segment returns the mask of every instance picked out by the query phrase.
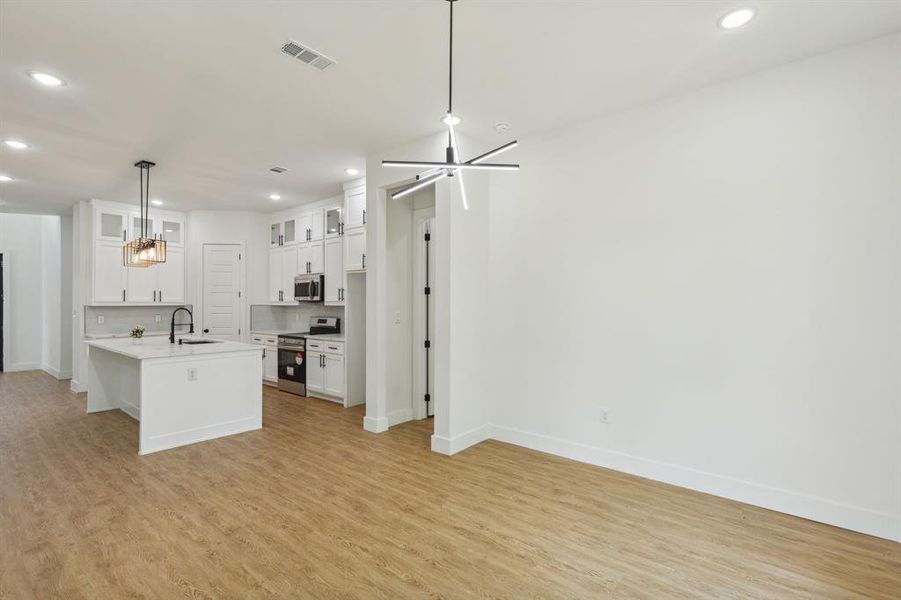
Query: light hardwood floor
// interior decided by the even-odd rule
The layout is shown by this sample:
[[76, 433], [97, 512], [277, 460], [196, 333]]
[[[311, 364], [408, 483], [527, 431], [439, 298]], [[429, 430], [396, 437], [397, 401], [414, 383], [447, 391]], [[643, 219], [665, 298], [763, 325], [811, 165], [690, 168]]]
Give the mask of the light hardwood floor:
[[378, 436], [361, 430], [362, 411], [265, 390], [263, 430], [141, 457], [136, 455], [137, 424], [119, 411], [85, 415], [85, 399], [42, 372], [0, 374], [0, 598], [394, 598], [898, 598], [901, 591], [901, 545], [780, 514], [495, 442], [484, 443], [451, 458], [429, 452], [430, 421], [408, 423]]

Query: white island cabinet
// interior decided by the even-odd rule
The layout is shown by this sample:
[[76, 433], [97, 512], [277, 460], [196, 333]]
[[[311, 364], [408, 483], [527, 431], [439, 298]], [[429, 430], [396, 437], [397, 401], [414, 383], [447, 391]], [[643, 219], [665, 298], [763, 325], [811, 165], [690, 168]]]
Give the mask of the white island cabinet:
[[138, 453], [142, 455], [198, 442], [262, 428], [262, 348], [253, 345], [226, 341], [192, 345], [169, 344], [168, 337], [153, 337], [136, 344], [129, 338], [94, 340], [85, 342], [89, 348], [87, 413], [119, 409], [139, 421]]

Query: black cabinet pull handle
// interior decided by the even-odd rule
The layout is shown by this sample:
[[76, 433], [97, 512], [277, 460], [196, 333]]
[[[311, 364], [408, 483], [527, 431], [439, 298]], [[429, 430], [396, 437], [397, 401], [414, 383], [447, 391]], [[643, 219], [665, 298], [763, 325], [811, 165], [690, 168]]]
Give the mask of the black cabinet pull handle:
[[366, 255], [364, 252], [362, 255], [362, 268], [365, 269], [366, 265]]
[[159, 290], [158, 297], [159, 297], [159, 301], [162, 302], [162, 290]]
[[156, 302], [157, 300], [157, 294], [156, 290], [154, 290], [153, 295], [153, 301]]
[[363, 209], [362, 214], [362, 221], [365, 226], [366, 223], [366, 209]]

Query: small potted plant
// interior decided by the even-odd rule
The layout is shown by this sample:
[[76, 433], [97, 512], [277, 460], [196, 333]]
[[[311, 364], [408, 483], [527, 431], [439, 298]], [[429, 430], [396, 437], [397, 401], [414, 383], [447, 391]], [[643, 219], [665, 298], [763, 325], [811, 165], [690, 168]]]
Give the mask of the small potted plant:
[[133, 344], [141, 344], [145, 329], [143, 325], [137, 325], [130, 331], [130, 336], [133, 340]]

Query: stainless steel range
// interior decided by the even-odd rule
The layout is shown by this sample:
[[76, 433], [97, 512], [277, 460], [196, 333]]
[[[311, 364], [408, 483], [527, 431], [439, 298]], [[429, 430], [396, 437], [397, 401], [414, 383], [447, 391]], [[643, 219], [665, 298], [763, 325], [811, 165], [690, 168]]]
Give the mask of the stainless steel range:
[[302, 396], [306, 396], [306, 339], [308, 335], [340, 333], [340, 317], [311, 317], [309, 323], [309, 331], [295, 333], [283, 334], [278, 337], [278, 389], [284, 391]]

